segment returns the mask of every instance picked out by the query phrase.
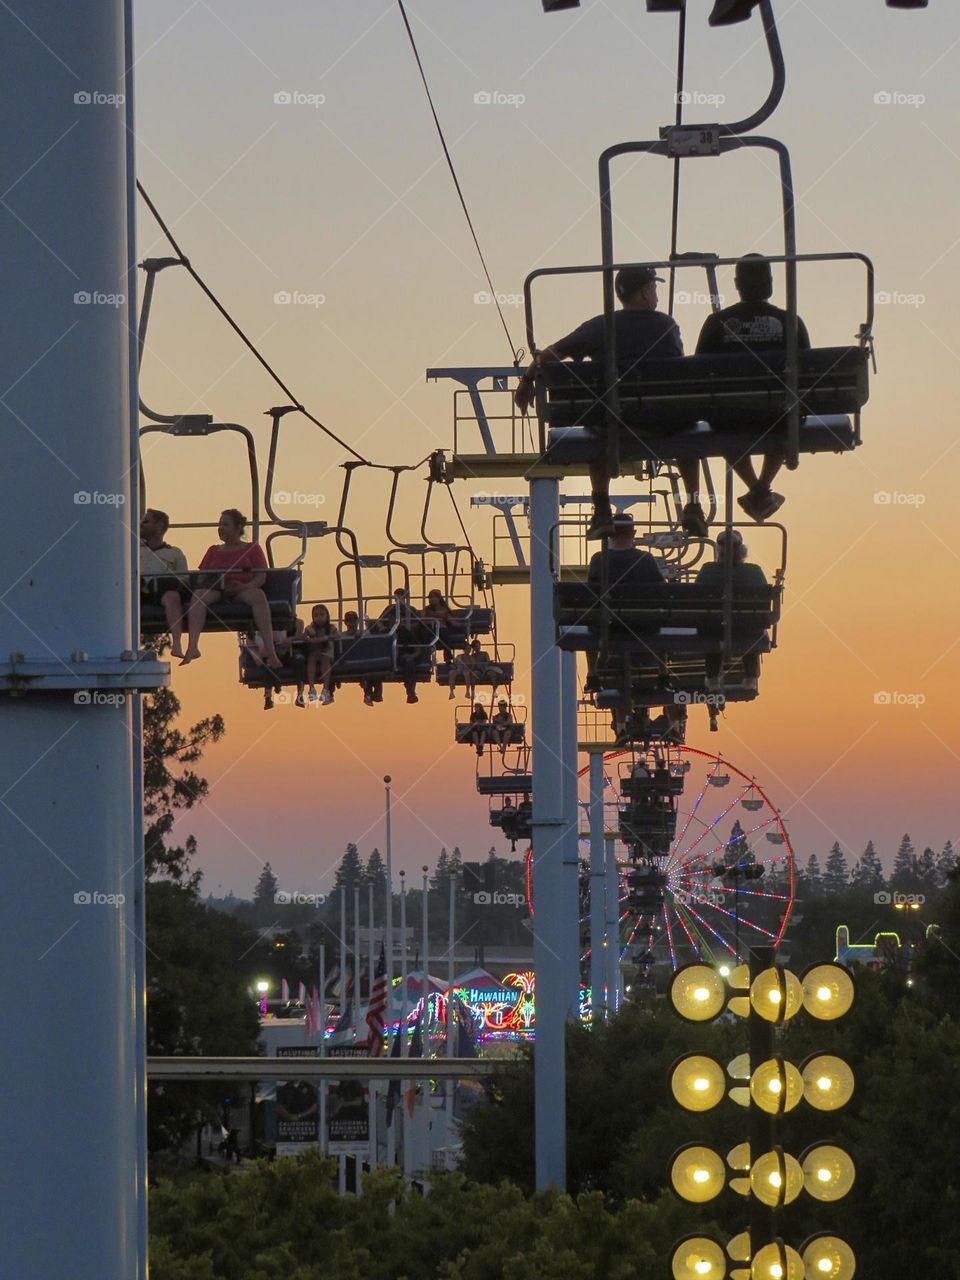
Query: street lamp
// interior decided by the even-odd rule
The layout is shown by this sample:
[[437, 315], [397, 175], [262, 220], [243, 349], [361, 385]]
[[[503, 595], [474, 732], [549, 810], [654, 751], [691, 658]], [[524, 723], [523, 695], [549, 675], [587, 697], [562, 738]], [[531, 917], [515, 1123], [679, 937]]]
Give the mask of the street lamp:
[[267, 1011], [267, 995], [270, 985], [268, 981], [261, 979], [256, 982], [256, 989], [259, 995], [259, 1011], [261, 1017], [266, 1017]]

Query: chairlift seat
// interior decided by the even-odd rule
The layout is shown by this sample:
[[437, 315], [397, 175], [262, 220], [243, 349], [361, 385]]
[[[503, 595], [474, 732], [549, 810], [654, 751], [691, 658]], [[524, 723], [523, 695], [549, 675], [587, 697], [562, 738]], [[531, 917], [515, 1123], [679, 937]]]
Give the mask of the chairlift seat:
[[[514, 662], [495, 662], [491, 662], [474, 671], [470, 671], [470, 686], [499, 687], [512, 683], [514, 676]], [[450, 673], [452, 664], [441, 662], [436, 665], [436, 676], [437, 684], [441, 686], [449, 686]], [[458, 682], [462, 685], [464, 681], [461, 677]], [[443, 643], [443, 637], [439, 643]]]
[[[296, 610], [300, 599], [301, 571], [295, 568], [272, 568], [264, 571], [266, 579], [263, 589], [270, 608], [273, 630], [292, 635], [296, 628]], [[241, 602], [222, 598], [208, 607], [203, 633], [232, 632], [254, 635], [256, 627], [250, 606]], [[164, 634], [169, 630], [162, 604], [158, 602], [141, 603], [141, 636], [152, 637]], [[202, 582], [210, 579], [211, 571], [192, 570], [185, 576], [191, 591], [200, 591]], [[184, 614], [188, 607], [185, 601]]]
[[669, 774], [669, 770], [665, 769], [659, 775], [643, 776], [632, 775], [622, 777], [620, 783], [621, 794], [625, 799], [653, 794], [673, 796], [683, 794], [683, 781], [676, 779]]
[[368, 632], [355, 636], [340, 636], [337, 640], [331, 678], [337, 683], [357, 683], [370, 679], [388, 683], [404, 683], [411, 680], [421, 683], [432, 680], [435, 662], [434, 643], [406, 645], [399, 641], [396, 632]]
[[[761, 352], [749, 351], [648, 360], [620, 378], [617, 387], [623, 458], [663, 461], [663, 436], [670, 437], [667, 452], [671, 458], [718, 456], [732, 446], [742, 452], [771, 452], [784, 443], [789, 402], [785, 373], [785, 350]], [[810, 426], [801, 432], [801, 452], [844, 451], [857, 443], [848, 415], [857, 415], [869, 398], [868, 352], [857, 346], [820, 348], [798, 352], [798, 391], [801, 413]], [[603, 433], [608, 418], [604, 403], [604, 369], [602, 361], [549, 362], [538, 373], [546, 388], [545, 421], [550, 428], [587, 427]], [[591, 461], [582, 441], [551, 440], [546, 460], [555, 463]], [[593, 456], [600, 457], [606, 445], [601, 436], [595, 440]], [[756, 448], [743, 438], [749, 431], [757, 435]]]
[[505, 774], [490, 777], [478, 776], [476, 780], [478, 794], [482, 795], [493, 796], [529, 795], [532, 791], [532, 774]]
[[[525, 741], [525, 723], [516, 723], [498, 728], [487, 723], [481, 726], [484, 730], [482, 742], [487, 745], [523, 745]], [[469, 722], [465, 722], [456, 724], [456, 742], [473, 744], [470, 735], [477, 727]], [[508, 733], [504, 734], [504, 728], [508, 729]]]
[[464, 627], [467, 635], [473, 636], [484, 635], [492, 633], [494, 620], [494, 609], [485, 607], [469, 606], [462, 608], [451, 609], [451, 615], [450, 622], [457, 626]]

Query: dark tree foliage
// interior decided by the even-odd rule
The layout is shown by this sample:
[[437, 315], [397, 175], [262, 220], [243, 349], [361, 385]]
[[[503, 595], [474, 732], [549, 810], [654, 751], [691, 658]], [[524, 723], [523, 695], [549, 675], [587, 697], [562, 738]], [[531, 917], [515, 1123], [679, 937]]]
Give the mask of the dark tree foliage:
[[197, 888], [201, 873], [189, 869], [196, 847], [195, 837], [188, 836], [183, 845], [170, 847], [168, 841], [177, 818], [207, 796], [209, 783], [192, 769], [208, 746], [219, 741], [225, 732], [221, 715], [208, 716], [184, 732], [174, 724], [181, 711], [181, 703], [170, 688], [162, 688], [143, 699], [144, 812], [145, 824], [145, 865], [147, 878], [162, 877]]
[[[258, 936], [231, 916], [204, 907], [191, 888], [160, 880], [147, 885], [146, 907], [148, 1054], [163, 1056], [198, 1055], [256, 1056], [259, 1025], [256, 1003], [248, 992], [250, 956]], [[210, 1117], [222, 1090], [217, 1086], [170, 1083], [150, 1086], [148, 1101], [149, 1150], [176, 1149], [192, 1132], [199, 1116]]]

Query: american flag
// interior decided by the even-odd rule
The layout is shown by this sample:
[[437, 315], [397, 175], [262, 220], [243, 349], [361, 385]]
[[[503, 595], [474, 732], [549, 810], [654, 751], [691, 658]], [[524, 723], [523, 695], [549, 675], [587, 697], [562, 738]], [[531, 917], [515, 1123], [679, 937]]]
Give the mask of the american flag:
[[373, 986], [365, 1019], [369, 1030], [369, 1056], [376, 1057], [382, 1056], [385, 1026], [384, 1017], [386, 1011], [388, 990], [386, 972], [385, 946], [381, 945]]

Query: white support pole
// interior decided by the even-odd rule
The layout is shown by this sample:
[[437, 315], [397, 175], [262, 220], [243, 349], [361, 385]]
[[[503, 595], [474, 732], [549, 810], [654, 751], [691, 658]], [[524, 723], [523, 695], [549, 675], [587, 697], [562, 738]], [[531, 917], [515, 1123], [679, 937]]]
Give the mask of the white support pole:
[[[0, 841], [7, 881], [0, 912], [7, 989], [20, 992], [43, 985], [55, 991], [57, 1012], [33, 1037], [39, 1060], [28, 1062], [14, 1036], [0, 1046], [0, 1077], [7, 1100], [0, 1160], [0, 1225], [4, 1270], [13, 1275], [55, 1275], [67, 1266], [76, 1280], [124, 1280], [145, 1275], [143, 1113], [143, 981], [141, 791], [133, 760], [135, 690], [166, 684], [167, 666], [137, 655], [135, 425], [135, 260], [130, 200], [133, 176], [124, 97], [131, 89], [123, 55], [130, 46], [126, 0], [36, 0], [28, 6], [0, 6], [0, 45], [6, 208], [0, 227], [6, 305], [0, 349], [1, 507], [5, 530], [0, 588]], [[73, 1098], [69, 1144], [49, 1100]]]
[[607, 963], [607, 1018], [611, 1017], [620, 1010], [620, 965], [619, 880], [615, 852], [615, 839], [611, 836], [605, 837], [606, 855], [606, 880], [605, 884], [606, 924], [605, 928]]
[[368, 886], [368, 997], [372, 992], [377, 958], [375, 950], [374, 919], [374, 898], [375, 890], [372, 881]]
[[578, 784], [577, 707], [577, 686], [576, 653], [561, 652], [561, 703], [564, 833], [561, 893], [565, 972], [565, 995], [567, 1003], [567, 1018], [579, 1022], [581, 977], [580, 900], [579, 878], [580, 862]]
[[[453, 986], [455, 975], [456, 915], [456, 875], [450, 874], [448, 878], [449, 884], [448, 972], [447, 979], [446, 1024], [446, 1056], [451, 1059], [456, 1053], [454, 1008], [453, 1003]], [[456, 1082], [449, 1079], [446, 1083], [445, 1101], [446, 1105], [445, 1129], [446, 1167], [451, 1168], [450, 1153], [453, 1141], [453, 1108]]]
[[386, 868], [385, 905], [385, 923], [384, 940], [388, 989], [391, 987], [394, 967], [393, 962], [393, 889], [392, 850], [391, 779], [390, 775], [385, 775], [383, 780], [385, 785], [385, 857]]
[[401, 893], [400, 916], [402, 940], [401, 947], [401, 1019], [400, 1024], [402, 1032], [401, 1043], [401, 1057], [408, 1057], [407, 1025], [409, 1005], [408, 986], [408, 957], [406, 940], [407, 932], [406, 899], [405, 872], [401, 869], [400, 874]]
[[535, 913], [534, 922], [534, 963], [536, 978], [535, 1117], [536, 1189], [566, 1188], [566, 1083], [565, 1034], [568, 1009], [564, 955], [570, 941], [565, 937], [563, 903], [564, 812], [563, 761], [557, 745], [562, 743], [561, 689], [561, 655], [555, 644], [550, 541], [559, 518], [559, 481], [551, 478], [535, 478], [530, 481], [532, 729], [533, 809], [532, 836]]
[[[326, 1009], [325, 998], [326, 978], [325, 945], [321, 943], [319, 950], [319, 1028], [319, 1057], [326, 1057], [325, 1029], [326, 1025]], [[327, 1101], [327, 1082], [324, 1078], [319, 1085], [320, 1150], [322, 1154], [326, 1154], [327, 1144], [327, 1127], [326, 1123]]]
[[589, 754], [590, 905], [590, 977], [592, 992], [592, 1017], [595, 1024], [605, 1020], [607, 1013], [606, 980], [606, 951], [604, 946], [606, 935], [605, 882], [606, 877], [604, 827], [603, 750], [592, 750]]

